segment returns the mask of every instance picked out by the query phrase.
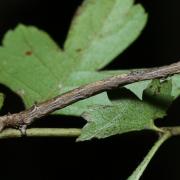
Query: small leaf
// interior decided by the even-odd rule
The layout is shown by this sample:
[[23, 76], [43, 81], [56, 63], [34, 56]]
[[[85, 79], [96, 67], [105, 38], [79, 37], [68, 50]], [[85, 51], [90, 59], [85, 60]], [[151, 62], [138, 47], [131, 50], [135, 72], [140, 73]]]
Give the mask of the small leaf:
[[121, 53], [137, 38], [144, 27], [146, 23], [147, 19], [147, 15], [141, 5], [133, 5], [134, 0], [85, 0], [82, 6], [79, 8], [73, 21], [65, 44], [65, 51], [72, 56], [76, 63], [80, 63], [78, 67], [79, 70], [95, 70], [100, 69], [112, 61], [115, 57]]
[[154, 120], [158, 118], [162, 118], [166, 113], [167, 109], [173, 100], [171, 95], [172, 85], [171, 80], [165, 81], [161, 83], [160, 81], [154, 80], [148, 87], [144, 92], [143, 101], [136, 99], [128, 97], [122, 97], [112, 106], [99, 106], [89, 109], [83, 116], [88, 122], [82, 130], [81, 136], [78, 139], [78, 141], [88, 140], [94, 138], [94, 137], [99, 138], [103, 138], [117, 134], [120, 134], [132, 131], [136, 131], [148, 129], [153, 130], [159, 130], [154, 124]]
[[174, 99], [178, 97], [179, 95], [180, 97], [180, 74], [175, 74], [177, 75], [172, 76], [172, 88], [173, 86], [172, 91], [172, 95], [174, 98]]
[[141, 96], [143, 96], [143, 92], [148, 86], [151, 82], [151, 80], [144, 80], [146, 81], [141, 81], [127, 85], [125, 87], [135, 94], [141, 101], [143, 97]]
[[93, 109], [88, 110], [83, 116], [88, 122], [83, 129], [81, 135], [78, 139], [79, 141], [88, 140], [94, 138], [94, 137], [99, 138], [105, 138], [116, 134], [120, 134], [132, 131], [136, 131], [146, 129], [157, 130], [157, 129], [153, 123], [153, 119], [155, 119], [164, 116], [164, 113], [155, 109], [147, 104], [142, 102], [139, 100], [130, 100], [124, 99], [116, 105], [108, 107], [104, 106], [103, 108], [103, 106]]
[[170, 137], [170, 134], [168, 133], [166, 133], [159, 138], [159, 139], [153, 146], [144, 159], [135, 170], [132, 174], [127, 180], [139, 180], [147, 166], [150, 162], [153, 157], [162, 144]]

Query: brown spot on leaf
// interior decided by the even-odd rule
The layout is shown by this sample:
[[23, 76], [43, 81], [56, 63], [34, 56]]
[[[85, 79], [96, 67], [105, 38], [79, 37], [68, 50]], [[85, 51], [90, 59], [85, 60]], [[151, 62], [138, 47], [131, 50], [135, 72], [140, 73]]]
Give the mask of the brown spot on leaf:
[[77, 51], [75, 52], [81, 52], [83, 50], [80, 48], [75, 50]]
[[32, 51], [27, 51], [26, 50], [25, 55], [30, 56], [32, 55]]

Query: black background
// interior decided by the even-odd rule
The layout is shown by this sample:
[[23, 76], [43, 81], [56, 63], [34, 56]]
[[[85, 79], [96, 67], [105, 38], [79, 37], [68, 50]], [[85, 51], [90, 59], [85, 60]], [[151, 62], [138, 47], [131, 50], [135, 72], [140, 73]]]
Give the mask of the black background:
[[[4, 180], [7, 179], [36, 179], [51, 180], [61, 179], [65, 180], [74, 179], [82, 179], [101, 180], [110, 179], [114, 180], [125, 179], [129, 175], [142, 159], [157, 137], [152, 132], [144, 132], [140, 133], [131, 133], [120, 136], [111, 137], [104, 140], [94, 140], [89, 142], [75, 143], [73, 138], [25, 138], [0, 141], [0, 178]], [[129, 48], [112, 62], [106, 69], [149, 67], [163, 65], [178, 61], [180, 54], [180, 0], [175, 0], [171, 1], [167, 0], [163, 0], [159, 1], [155, 0], [144, 0], [142, 3], [149, 14], [149, 21], [140, 38]], [[0, 38], [2, 39], [3, 35], [8, 29], [13, 28], [19, 23], [29, 24], [34, 25], [48, 32], [57, 43], [62, 47], [66, 36], [73, 14], [82, 1], [80, 0], [53, 1], [27, 0], [0, 0]], [[151, 179], [176, 180], [180, 180], [180, 170], [179, 166], [180, 160], [180, 138], [176, 137], [166, 142], [153, 159], [145, 172], [142, 178], [146, 180]], [[42, 126], [81, 127], [85, 123], [82, 119], [61, 117], [49, 117], [39, 121], [34, 125]], [[1, 85], [0, 88], [6, 95], [6, 101], [1, 114], [9, 112], [17, 112], [24, 108], [21, 100], [17, 97], [7, 88]], [[178, 113], [179, 100], [177, 100], [169, 110], [169, 115], [161, 122], [156, 123], [160, 125], [171, 125], [180, 124], [178, 121], [179, 111]]]

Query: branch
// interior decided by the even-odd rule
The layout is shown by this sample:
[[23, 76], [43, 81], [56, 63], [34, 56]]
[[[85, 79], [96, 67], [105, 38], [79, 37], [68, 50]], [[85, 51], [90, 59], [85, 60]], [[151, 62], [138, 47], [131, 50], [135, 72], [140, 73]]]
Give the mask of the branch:
[[133, 71], [128, 74], [122, 75], [118, 75], [102, 80], [83, 86], [67, 92], [63, 94], [46, 101], [39, 103], [24, 111], [17, 113], [9, 115], [1, 116], [0, 119], [0, 131], [7, 127], [18, 128], [23, 132], [25, 132], [27, 125], [30, 125], [35, 119], [40, 118], [47, 115], [48, 114], [68, 106], [76, 102], [90, 97], [99, 93], [132, 83], [140, 81], [153, 79], [162, 78], [175, 74], [180, 73], [180, 61], [178, 62], [170, 65], [157, 68], [149, 68], [151, 69]]
[[[26, 136], [29, 137], [76, 137], [80, 135], [81, 133], [81, 129], [77, 128], [32, 128], [26, 130]], [[180, 134], [180, 126], [177, 126], [173, 127], [161, 127], [159, 128], [163, 131], [159, 132], [160, 137], [166, 134], [168, 134], [168, 138], [175, 136], [179, 136]], [[22, 133], [18, 130], [8, 128], [10, 129], [5, 129], [4, 131], [0, 133], [0, 139], [18, 138], [22, 137]]]
[[[26, 136], [29, 137], [75, 137], [80, 135], [81, 131], [81, 129], [71, 128], [63, 129], [65, 128], [34, 128], [30, 129], [27, 129], [26, 132]], [[0, 133], [0, 139], [13, 138], [17, 138], [22, 137], [22, 133], [18, 130], [14, 129], [5, 129], [4, 131]]]
[[180, 134], [180, 126], [175, 126], [171, 127], [163, 127], [161, 128], [164, 132], [169, 131], [172, 137], [173, 136], [179, 136]]

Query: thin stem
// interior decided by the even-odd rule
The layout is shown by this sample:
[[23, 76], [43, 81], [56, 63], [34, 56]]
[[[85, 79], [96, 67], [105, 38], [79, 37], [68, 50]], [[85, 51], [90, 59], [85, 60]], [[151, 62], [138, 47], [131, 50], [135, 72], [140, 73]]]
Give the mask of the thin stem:
[[[32, 129], [27, 129], [26, 132], [27, 137], [48, 137], [46, 136], [53, 137], [76, 137], [80, 135], [81, 133], [81, 129], [75, 128], [30, 128]], [[22, 133], [18, 130], [16, 129], [12, 129], [8, 128], [10, 129], [6, 129], [0, 133], [0, 139], [13, 138], [17, 138], [22, 137]], [[158, 133], [162, 134], [169, 134], [169, 137], [180, 135], [180, 126], [176, 126], [178, 127], [163, 127], [159, 128], [159, 129], [163, 130]]]
[[169, 131], [171, 134], [171, 136], [176, 136], [180, 135], [180, 126], [175, 126], [171, 127], [162, 127], [161, 129], [164, 131]]
[[[26, 132], [26, 136], [29, 137], [61, 137], [76, 137], [80, 135], [81, 131], [81, 129], [73, 128], [66, 128], [68, 129], [62, 128], [34, 128], [30, 129], [27, 129]], [[5, 129], [4, 131], [0, 133], [0, 139], [13, 138], [17, 138], [22, 137], [22, 133], [18, 130], [14, 129]]]
[[50, 113], [68, 106], [76, 102], [90, 97], [102, 92], [132, 83], [140, 81], [145, 80], [160, 78], [167, 77], [167, 76], [175, 74], [180, 73], [180, 61], [178, 62], [170, 65], [157, 68], [151, 68], [147, 70], [135, 71], [131, 72], [128, 74], [122, 75], [118, 75], [102, 80], [83, 86], [80, 87], [59, 96], [53, 98], [44, 102], [37, 104], [26, 110], [19, 113], [17, 113], [0, 117], [0, 131], [4, 129], [6, 127], [18, 127], [22, 129], [23, 130], [25, 130], [27, 125], [31, 124], [35, 119], [40, 118]]
[[168, 131], [166, 132], [161, 136], [160, 136], [159, 140], [155, 143], [148, 153], [144, 159], [138, 166], [132, 174], [128, 179], [129, 180], [139, 180], [147, 166], [154, 155], [162, 144], [170, 137], [171, 137], [170, 131], [169, 133]]

